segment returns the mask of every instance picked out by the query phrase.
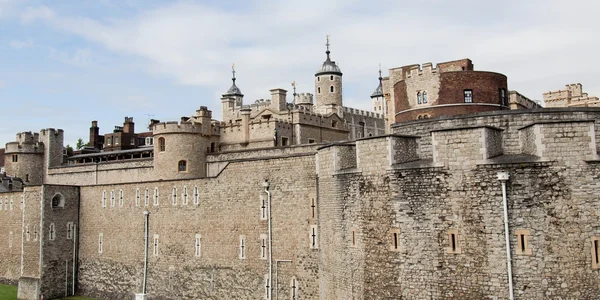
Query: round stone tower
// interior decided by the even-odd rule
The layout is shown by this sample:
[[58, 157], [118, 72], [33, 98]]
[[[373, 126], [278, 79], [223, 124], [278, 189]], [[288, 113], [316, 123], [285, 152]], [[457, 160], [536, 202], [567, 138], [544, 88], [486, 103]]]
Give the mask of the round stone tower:
[[329, 39], [327, 36], [326, 51], [327, 58], [317, 71], [315, 75], [315, 92], [316, 98], [315, 109], [321, 113], [338, 112], [338, 107], [342, 108], [342, 72], [335, 62], [330, 59], [329, 43]]
[[22, 179], [24, 184], [35, 185], [42, 184], [44, 172], [44, 144], [39, 141], [39, 134], [30, 132], [17, 133], [15, 142], [6, 143], [5, 156], [5, 171], [7, 175], [20, 178]]
[[154, 168], [155, 176], [159, 179], [175, 179], [196, 178], [206, 176], [206, 156], [207, 148], [210, 148], [210, 139], [204, 127], [204, 124], [199, 124], [180, 122], [155, 123], [152, 127], [154, 142]]

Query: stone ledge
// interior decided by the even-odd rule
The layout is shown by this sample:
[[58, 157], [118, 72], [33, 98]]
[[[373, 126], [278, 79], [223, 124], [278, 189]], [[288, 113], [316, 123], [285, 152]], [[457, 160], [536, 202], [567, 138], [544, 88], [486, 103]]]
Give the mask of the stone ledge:
[[556, 120], [544, 121], [534, 122], [532, 123], [519, 128], [516, 129], [518, 130], [522, 130], [535, 125], [550, 124], [570, 123], [580, 123], [595, 122], [595, 120], [593, 119], [585, 119], [581, 120]]

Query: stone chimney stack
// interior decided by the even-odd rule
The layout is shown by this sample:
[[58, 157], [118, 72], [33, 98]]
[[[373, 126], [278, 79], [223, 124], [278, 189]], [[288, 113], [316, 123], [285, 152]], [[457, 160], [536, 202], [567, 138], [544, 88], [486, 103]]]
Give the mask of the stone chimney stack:
[[277, 111], [282, 111], [286, 110], [287, 106], [286, 100], [287, 90], [278, 88], [270, 90], [272, 98], [271, 99], [271, 106]]
[[91, 125], [90, 129], [89, 140], [89, 146], [93, 147], [97, 149], [101, 149], [98, 145], [102, 143], [100, 140], [99, 133], [98, 121], [94, 120]]
[[133, 134], [135, 129], [134, 126], [133, 117], [125, 117], [125, 120], [123, 126], [123, 132], [129, 134]]

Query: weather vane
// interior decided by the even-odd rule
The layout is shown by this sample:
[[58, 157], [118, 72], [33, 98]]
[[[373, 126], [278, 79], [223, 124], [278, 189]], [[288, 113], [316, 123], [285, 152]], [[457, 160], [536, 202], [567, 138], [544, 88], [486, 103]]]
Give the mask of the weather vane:
[[235, 84], [236, 77], [235, 79], [235, 72], [236, 74], [235, 67], [235, 63], [233, 63], [232, 66], [232, 71], [233, 77], [232, 79]]
[[294, 92], [293, 94], [294, 96], [294, 100], [296, 96], [296, 83], [294, 80], [291, 84], [293, 88]]

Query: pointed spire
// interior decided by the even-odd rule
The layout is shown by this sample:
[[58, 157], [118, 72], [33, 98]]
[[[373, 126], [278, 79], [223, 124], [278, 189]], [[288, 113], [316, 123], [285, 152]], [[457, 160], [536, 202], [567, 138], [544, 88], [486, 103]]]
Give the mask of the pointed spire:
[[297, 94], [296, 93], [296, 82], [294, 81], [290, 84], [293, 86], [294, 94], [293, 92], [294, 100]]
[[330, 53], [329, 46], [330, 46], [329, 41], [329, 34], [327, 34], [326, 37], [326, 50], [327, 60], [330, 60], [330, 55], [329, 57]]
[[379, 97], [383, 97], [382, 77], [381, 64], [379, 64], [379, 71], [378, 69], [379, 74], [378, 81], [379, 79], [379, 84], [371, 96], [371, 98]]
[[232, 66], [232, 72], [233, 76], [232, 79], [234, 86], [235, 84], [236, 79], [235, 75], [236, 71], [235, 70], [235, 63], [233, 63]]
[[378, 78], [381, 84], [382, 78], [381, 64], [379, 64], [379, 78]]
[[235, 80], [236, 82], [235, 72], [236, 74], [235, 68], [235, 64], [232, 64], [232, 85], [224, 95], [225, 96], [243, 96], [242, 92], [241, 91], [236, 85]]

